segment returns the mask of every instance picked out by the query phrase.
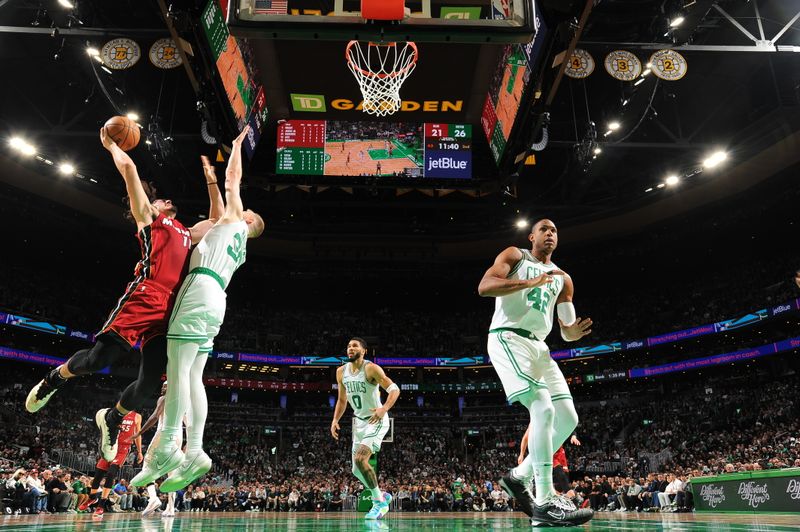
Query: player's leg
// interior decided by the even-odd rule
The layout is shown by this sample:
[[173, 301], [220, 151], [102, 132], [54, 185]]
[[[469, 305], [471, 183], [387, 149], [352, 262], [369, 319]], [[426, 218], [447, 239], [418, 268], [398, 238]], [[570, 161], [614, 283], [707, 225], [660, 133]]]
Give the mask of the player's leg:
[[195, 359], [188, 371], [190, 407], [187, 412], [187, 442], [183, 461], [175, 471], [162, 485], [161, 489], [165, 492], [173, 492], [184, 487], [204, 475], [211, 469], [212, 461], [202, 449], [204, 430], [208, 412], [208, 404], [205, 387], [202, 379], [203, 373], [211, 347], [212, 342], [208, 341], [195, 356]]
[[166, 508], [164, 512], [162, 512], [162, 517], [174, 517], [175, 513], [175, 507], [176, 493], [171, 491], [168, 495]]
[[553, 433], [553, 448], [558, 450], [574, 431], [578, 424], [578, 415], [567, 383], [557, 363], [550, 357], [543, 372], [542, 377], [550, 393], [554, 410]]
[[105, 476], [105, 483], [95, 509], [95, 514], [100, 515], [109, 510], [109, 495], [113, 488], [119, 471], [119, 465], [112, 463], [109, 466]]
[[553, 433], [553, 426], [554, 410], [549, 391], [542, 387], [537, 387], [519, 397], [519, 402], [529, 410], [530, 419], [529, 452], [521, 464], [512, 470], [512, 476], [525, 482], [529, 482], [532, 476], [535, 481], [536, 490], [535, 503], [541, 505], [550, 497], [555, 495], [552, 478]]
[[101, 495], [100, 486], [106, 474], [108, 468], [108, 464], [102, 457], [96, 466], [95, 473], [90, 484], [90, 489], [88, 498], [77, 508], [81, 511], [85, 511], [96, 504]]
[[78, 351], [65, 363], [51, 370], [28, 394], [25, 405], [26, 410], [33, 413], [44, 407], [55, 392], [69, 379], [79, 376], [97, 372], [113, 364], [130, 353], [130, 348], [127, 343], [112, 332], [104, 334], [98, 337], [94, 345], [90, 348]]
[[157, 433], [147, 453], [143, 468], [130, 482], [135, 486], [147, 485], [183, 463], [184, 454], [181, 450], [182, 430], [182, 421], [190, 403], [190, 384], [188, 376], [190, 368], [199, 347], [198, 342], [169, 339], [167, 343], [167, 353], [168, 363], [166, 368], [168, 384], [164, 402], [164, 426]]

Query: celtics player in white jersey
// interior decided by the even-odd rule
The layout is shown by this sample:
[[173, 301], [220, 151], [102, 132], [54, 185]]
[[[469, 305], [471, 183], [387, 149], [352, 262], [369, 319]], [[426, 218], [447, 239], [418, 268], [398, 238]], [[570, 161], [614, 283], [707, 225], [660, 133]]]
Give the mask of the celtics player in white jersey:
[[[131, 485], [144, 486], [173, 470], [178, 470], [160, 485], [161, 492], [171, 492], [181, 489], [210, 470], [212, 461], [201, 447], [208, 406], [202, 375], [207, 359], [224, 318], [226, 306], [226, 290], [234, 273], [245, 261], [247, 240], [263, 233], [264, 223], [260, 216], [243, 208], [240, 192], [242, 172], [241, 149], [243, 141], [250, 129], [246, 127], [233, 142], [225, 180], [226, 204], [224, 214], [202, 239], [192, 252], [189, 263], [189, 271], [177, 296], [167, 331], [168, 349], [167, 379], [169, 383], [164, 402], [164, 425], [158, 432], [148, 450], [142, 471], [132, 479]], [[187, 438], [185, 454], [181, 449], [182, 423], [185, 413], [187, 418]]]
[[[371, 455], [379, 451], [383, 440], [390, 427], [388, 412], [396, 402], [400, 394], [400, 389], [385, 373], [381, 367], [364, 359], [367, 346], [362, 338], [353, 338], [348, 342], [347, 353], [349, 362], [337, 369], [338, 397], [330, 430], [333, 437], [338, 441], [340, 428], [338, 422], [346, 410], [347, 402], [354, 411], [354, 419], [352, 454], [353, 460], [352, 472], [371, 493], [373, 505], [365, 518], [372, 520], [382, 518], [388, 511], [392, 496], [382, 492], [379, 487], [376, 473], [369, 463]], [[381, 386], [388, 392], [386, 404], [381, 404], [380, 395]]]
[[[499, 254], [480, 282], [478, 290], [482, 297], [496, 297], [495, 310], [488, 337], [488, 351], [490, 359], [502, 383], [509, 402], [519, 402], [530, 411], [530, 454], [499, 483], [515, 498], [534, 526], [575, 526], [590, 520], [593, 514], [591, 509], [576, 509], [572, 503], [555, 492], [552, 480], [553, 454], [573, 432], [579, 420], [566, 381], [544, 342], [552, 327], [556, 308], [563, 340], [577, 341], [591, 332], [592, 320], [577, 318], [572, 300], [574, 291], [572, 279], [550, 260], [558, 242], [558, 231], [553, 221], [544, 218], [534, 225], [529, 236], [532, 246], [531, 250], [509, 247]], [[536, 495], [534, 500], [530, 489], [531, 479], [535, 479]]]

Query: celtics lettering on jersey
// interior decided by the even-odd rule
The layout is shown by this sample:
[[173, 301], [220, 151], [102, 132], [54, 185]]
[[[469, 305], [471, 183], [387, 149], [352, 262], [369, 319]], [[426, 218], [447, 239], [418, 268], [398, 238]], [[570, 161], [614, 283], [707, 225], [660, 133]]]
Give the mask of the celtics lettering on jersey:
[[205, 235], [192, 254], [189, 267], [190, 271], [195, 268], [200, 267], [209, 269], [216, 273], [228, 287], [233, 274], [246, 260], [247, 224], [243, 221], [233, 223], [227, 224], [217, 224]]
[[[496, 298], [495, 310], [490, 329], [505, 328], [522, 329], [531, 333], [538, 339], [544, 340], [552, 329], [556, 302], [564, 284], [563, 276], [554, 276], [551, 283], [539, 287], [522, 290]], [[529, 250], [521, 250], [522, 258], [512, 269], [508, 276], [509, 279], [527, 280], [533, 279], [541, 275], [559, 269], [554, 263], [545, 264], [534, 257]]]
[[360, 370], [356, 373], [352, 372], [350, 362], [345, 365], [342, 377], [342, 381], [345, 389], [348, 402], [353, 410], [355, 416], [363, 419], [372, 416], [372, 410], [382, 406], [378, 385], [369, 382], [366, 377], [366, 366], [371, 362], [365, 361]]

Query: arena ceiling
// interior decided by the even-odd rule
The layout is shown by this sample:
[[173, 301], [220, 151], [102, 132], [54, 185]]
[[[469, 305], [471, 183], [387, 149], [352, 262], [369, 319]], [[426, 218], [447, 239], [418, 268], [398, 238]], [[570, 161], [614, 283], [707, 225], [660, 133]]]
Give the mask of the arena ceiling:
[[[277, 240], [323, 240], [332, 235], [351, 235], [354, 242], [391, 236], [412, 240], [463, 240], [513, 232], [516, 220], [548, 214], [584, 237], [600, 236], [589, 228], [603, 228], [606, 234], [633, 229], [741, 190], [798, 163], [800, 140], [800, 2], [795, 0], [647, 1], [603, 0], [594, 5], [577, 45], [595, 57], [596, 71], [584, 80], [563, 78], [549, 110], [548, 145], [536, 154], [536, 164], [520, 171], [443, 190], [402, 188], [387, 181], [333, 187], [322, 178], [287, 179], [258, 164], [249, 170], [248, 202], [264, 213]], [[160, 189], [193, 216], [201, 215], [205, 198], [197, 155], [216, 153], [216, 147], [203, 142], [200, 123], [223, 112], [206, 99], [206, 115], [198, 113], [198, 102], [206, 94], [202, 75], [191, 81], [185, 69], [159, 70], [142, 58], [137, 68], [108, 74], [86, 55], [87, 44], [97, 46], [114, 37], [128, 36], [141, 42], [144, 56], [153, 41], [170, 35], [165, 18], [200, 54], [196, 21], [205, 2], [157, 2], [73, 0], [74, 9], [55, 1], [0, 1], [0, 59], [7, 80], [0, 88], [0, 136], [24, 135], [51, 161], [69, 160], [88, 179], [62, 178], [50, 169], [3, 148], [5, 181], [98, 214], [116, 212], [123, 188], [107, 154], [100, 147], [96, 134], [106, 118], [116, 112], [108, 97], [123, 111], [136, 111], [161, 145], [139, 148], [134, 156], [144, 177], [157, 180]], [[628, 49], [644, 61], [659, 48], [678, 48], [688, 62], [688, 75], [677, 81], [661, 81], [650, 75], [637, 85], [615, 81], [604, 70], [602, 60], [611, 49]], [[579, 17], [585, 2], [547, 2], [543, 4], [550, 19], [568, 24]], [[705, 156], [722, 148], [730, 158], [718, 169], [697, 173]], [[668, 174], [681, 177], [680, 186], [658, 188]], [[670, 31], [669, 22], [680, 12], [686, 20]], [[611, 121], [619, 121], [620, 129], [604, 137]], [[565, 49], [572, 33], [566, 31], [558, 44]], [[225, 130], [224, 120], [219, 118], [217, 128]]]

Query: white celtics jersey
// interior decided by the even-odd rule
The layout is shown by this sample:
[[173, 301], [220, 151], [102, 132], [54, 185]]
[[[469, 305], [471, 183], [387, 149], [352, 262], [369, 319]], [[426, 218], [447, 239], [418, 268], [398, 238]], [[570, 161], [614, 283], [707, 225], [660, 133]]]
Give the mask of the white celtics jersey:
[[218, 280], [223, 287], [228, 287], [233, 274], [245, 261], [248, 230], [246, 222], [242, 221], [233, 223], [214, 225], [203, 238], [193, 251], [190, 258], [189, 271], [199, 268]]
[[[536, 339], [543, 341], [551, 331], [554, 320], [554, 311], [557, 299], [564, 285], [563, 276], [554, 276], [552, 283], [535, 288], [521, 290], [505, 296], [497, 297], [495, 309], [490, 329], [518, 329], [533, 334]], [[521, 249], [522, 259], [514, 266], [507, 278], [522, 280], [532, 279], [544, 273], [558, 269], [554, 263], [544, 264], [533, 256], [529, 250]]]
[[342, 379], [346, 392], [348, 402], [353, 410], [356, 417], [360, 419], [367, 419], [373, 415], [372, 409], [380, 408], [382, 405], [380, 398], [379, 385], [368, 382], [365, 370], [370, 361], [365, 361], [358, 373], [353, 374], [351, 370], [351, 363], [345, 363]]

